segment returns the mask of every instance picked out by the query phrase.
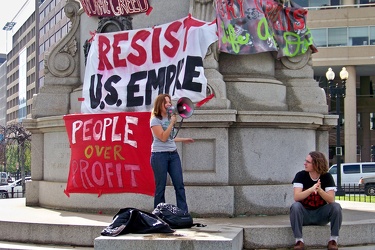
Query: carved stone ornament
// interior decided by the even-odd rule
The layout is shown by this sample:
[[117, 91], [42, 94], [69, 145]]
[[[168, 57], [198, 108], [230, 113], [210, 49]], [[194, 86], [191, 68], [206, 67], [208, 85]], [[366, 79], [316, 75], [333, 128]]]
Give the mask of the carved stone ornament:
[[78, 44], [76, 36], [77, 35], [80, 22], [80, 17], [79, 19], [78, 13], [80, 6], [79, 2], [72, 0], [68, 0], [64, 9], [66, 15], [71, 21], [71, 27], [69, 31], [65, 37], [59, 41], [56, 45], [52, 50], [48, 57], [46, 66], [48, 71], [53, 75], [57, 77], [66, 77], [71, 76], [75, 69], [78, 68], [79, 59], [79, 55], [77, 52]]
[[296, 70], [303, 68], [309, 62], [311, 55], [311, 50], [307, 50], [304, 54], [292, 57], [282, 57], [281, 60], [282, 64], [287, 68], [289, 69]]
[[[121, 31], [127, 30], [131, 30], [133, 29], [132, 24], [132, 19], [134, 19], [130, 16], [117, 16], [115, 17], [103, 17], [99, 18], [97, 33], [105, 33]], [[87, 57], [90, 49], [91, 43], [89, 40], [86, 40], [84, 45], [83, 46], [85, 58], [85, 65], [87, 61]]]
[[128, 30], [132, 30], [133, 29], [132, 24], [132, 19], [134, 19], [130, 16], [118, 16], [114, 17], [107, 17], [99, 18], [97, 33], [106, 33], [120, 31]]

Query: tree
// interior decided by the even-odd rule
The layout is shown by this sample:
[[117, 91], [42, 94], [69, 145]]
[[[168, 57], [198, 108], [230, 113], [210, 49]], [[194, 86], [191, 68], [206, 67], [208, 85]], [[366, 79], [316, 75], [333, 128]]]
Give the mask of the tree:
[[[23, 192], [25, 192], [25, 163], [29, 161], [29, 157], [26, 156], [26, 153], [29, 152], [30, 147], [31, 133], [25, 129], [21, 123], [15, 123], [5, 126], [7, 127], [2, 127], [4, 140], [6, 143], [6, 148], [7, 150], [5, 163], [8, 164], [9, 159], [10, 166], [15, 168], [20, 167], [21, 175], [22, 180]], [[7, 157], [12, 155], [17, 157]], [[15, 158], [16, 162], [12, 162]]]

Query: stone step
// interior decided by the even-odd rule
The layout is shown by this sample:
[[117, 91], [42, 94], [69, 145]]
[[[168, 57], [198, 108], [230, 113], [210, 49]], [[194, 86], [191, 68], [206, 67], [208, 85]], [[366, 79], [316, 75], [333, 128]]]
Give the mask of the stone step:
[[234, 227], [225, 227], [218, 225], [212, 225], [203, 228], [179, 229], [176, 232], [167, 234], [130, 234], [113, 237], [105, 236], [101, 236], [95, 239], [94, 244], [95, 249], [111, 250], [126, 249], [140, 249], [157, 250], [161, 249], [166, 250], [187, 249], [202, 250], [215, 250], [219, 249], [236, 250], [243, 248], [243, 229]]
[[[21, 242], [32, 244], [43, 244], [85, 247], [92, 247], [97, 250], [108, 249], [199, 249], [207, 250], [212, 249], [271, 249], [290, 248], [294, 243], [288, 215], [239, 217], [233, 218], [195, 218], [194, 222], [201, 223], [208, 226], [202, 228], [194, 227], [190, 229], [181, 229], [172, 234], [130, 234], [114, 237], [105, 237], [100, 235], [101, 231], [112, 222], [112, 215], [78, 213], [33, 207], [26, 207], [24, 199], [0, 199], [1, 216], [0, 221], [0, 241]], [[343, 208], [343, 224], [340, 231], [339, 244], [340, 248], [346, 246], [360, 246], [368, 244], [375, 244], [375, 204], [371, 203], [347, 202], [340, 202]], [[303, 228], [305, 244], [309, 247], [325, 248], [328, 241], [330, 228], [326, 226], [308, 226]]]
[[[207, 223], [212, 222], [204, 228], [195, 228], [178, 230], [174, 233], [168, 234], [128, 234], [115, 237], [102, 236], [95, 238], [94, 245], [95, 250], [111, 250], [119, 249], [120, 246], [126, 249], [164, 249], [168, 250], [183, 249], [205, 250], [210, 249], [234, 249], [238, 250], [247, 249], [284, 249], [293, 246], [294, 240], [290, 226], [284, 225], [253, 225], [249, 224], [245, 225], [246, 222], [252, 222], [247, 217], [243, 222], [238, 224], [234, 221], [223, 224], [215, 224], [214, 219], [198, 220], [200, 222]], [[344, 223], [340, 232], [339, 245], [344, 246], [375, 244], [374, 232], [375, 228], [375, 222], [363, 222], [360, 224], [352, 224]], [[305, 244], [310, 247], [325, 248], [329, 239], [330, 233], [330, 228], [328, 224], [327, 226], [308, 226], [303, 228]], [[267, 218], [264, 220], [272, 220], [272, 218]], [[276, 221], [280, 220], [278, 215]]]

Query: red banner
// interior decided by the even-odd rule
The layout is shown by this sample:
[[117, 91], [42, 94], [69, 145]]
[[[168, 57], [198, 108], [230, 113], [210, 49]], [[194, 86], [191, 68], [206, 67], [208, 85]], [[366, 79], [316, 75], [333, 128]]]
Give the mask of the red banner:
[[88, 16], [96, 16], [105, 17], [122, 16], [132, 14], [147, 12], [149, 5], [147, 0], [136, 0], [138, 1], [130, 0], [80, 0], [81, 4], [82, 4], [83, 8]]
[[99, 195], [106, 193], [139, 193], [153, 196], [155, 188], [154, 178], [152, 169], [150, 165], [150, 160], [152, 137], [149, 125], [150, 117], [150, 112], [123, 112], [121, 113], [91, 114], [77, 114], [63, 116], [69, 139], [71, 151], [70, 169], [66, 188], [64, 191], [67, 196], [71, 193], [95, 193]]

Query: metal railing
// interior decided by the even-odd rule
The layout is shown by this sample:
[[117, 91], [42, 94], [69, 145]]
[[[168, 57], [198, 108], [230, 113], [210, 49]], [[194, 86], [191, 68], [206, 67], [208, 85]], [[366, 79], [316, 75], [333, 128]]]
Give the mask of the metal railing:
[[359, 202], [366, 202], [375, 203], [375, 195], [366, 195], [364, 190], [363, 186], [359, 185], [342, 185], [342, 190], [346, 191], [345, 192], [345, 195], [341, 196], [337, 196], [336, 194], [336, 200], [356, 201]]
[[21, 198], [25, 197], [25, 196], [22, 191], [14, 191], [13, 189], [9, 192], [1, 192], [0, 195], [0, 199], [13, 198]]
[[369, 3], [367, 4], [360, 4], [342, 5], [332, 5], [334, 6], [328, 5], [319, 6], [309, 7], [304, 7], [305, 9], [310, 10], [317, 10], [334, 9], [339, 9], [351, 7], [357, 8], [368, 7], [375, 7], [375, 3]]
[[[336, 200], [355, 201], [360, 202], [364, 202], [375, 203], [375, 195], [367, 195], [365, 194], [363, 186], [355, 185], [342, 185], [342, 191], [343, 189], [345, 191], [345, 195], [341, 196], [335, 196]], [[4, 195], [0, 195], [0, 198], [21, 198], [25, 197], [22, 191], [12, 191]]]

